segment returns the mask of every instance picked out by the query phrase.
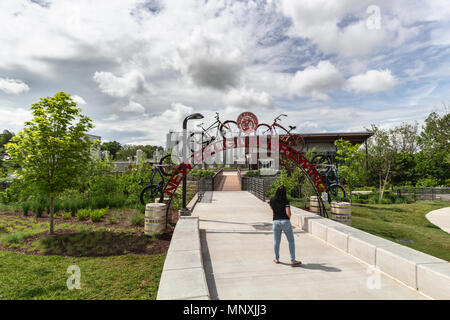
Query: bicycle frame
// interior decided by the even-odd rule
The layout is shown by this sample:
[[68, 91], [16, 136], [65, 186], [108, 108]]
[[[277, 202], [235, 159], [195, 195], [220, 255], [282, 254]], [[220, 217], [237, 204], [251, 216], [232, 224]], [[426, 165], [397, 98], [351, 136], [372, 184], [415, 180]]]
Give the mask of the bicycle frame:
[[[337, 172], [337, 169], [335, 165], [331, 165], [331, 170], [330, 170], [326, 173], [323, 176], [327, 185], [327, 189], [328, 188], [333, 185], [338, 184], [339, 184], [339, 180]], [[332, 176], [333, 174], [335, 178], [334, 180], [330, 180], [329, 177]]]
[[[161, 172], [159, 168], [152, 168], [150, 176], [150, 181], [146, 182], [141, 182], [148, 184], [145, 186], [155, 186], [162, 187], [164, 184], [164, 177]], [[160, 176], [161, 180], [160, 182], [153, 182], [153, 181], [155, 177], [157, 173]]]

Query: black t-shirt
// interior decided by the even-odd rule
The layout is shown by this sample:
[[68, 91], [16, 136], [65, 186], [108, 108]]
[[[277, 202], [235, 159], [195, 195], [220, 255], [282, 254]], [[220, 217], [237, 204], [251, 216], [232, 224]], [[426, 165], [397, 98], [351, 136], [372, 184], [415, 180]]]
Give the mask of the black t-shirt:
[[289, 219], [289, 218], [286, 213], [286, 208], [291, 206], [290, 205], [287, 199], [285, 203], [277, 201], [275, 198], [272, 198], [269, 203], [273, 211], [273, 220]]

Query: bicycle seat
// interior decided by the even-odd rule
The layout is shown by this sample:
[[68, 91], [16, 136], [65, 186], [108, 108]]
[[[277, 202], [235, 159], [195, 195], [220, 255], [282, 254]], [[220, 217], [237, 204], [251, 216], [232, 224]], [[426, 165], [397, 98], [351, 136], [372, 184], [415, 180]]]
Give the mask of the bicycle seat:
[[289, 125], [290, 130], [292, 130], [296, 129], [296, 126], [291, 126]]

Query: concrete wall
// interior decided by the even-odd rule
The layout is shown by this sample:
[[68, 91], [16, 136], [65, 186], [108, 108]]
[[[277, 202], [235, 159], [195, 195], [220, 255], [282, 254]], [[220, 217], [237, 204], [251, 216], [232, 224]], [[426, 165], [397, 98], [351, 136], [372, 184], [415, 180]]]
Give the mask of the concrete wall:
[[[157, 300], [210, 300], [210, 297], [205, 275], [203, 263], [199, 230], [199, 218], [191, 216], [180, 216], [176, 225], [171, 241], [163, 268], [157, 296]], [[198, 199], [196, 194], [186, 207], [192, 210], [195, 206]]]
[[210, 298], [203, 265], [199, 232], [199, 222], [198, 217], [186, 216], [181, 216], [179, 219], [173, 234], [162, 272], [157, 296], [157, 300], [191, 300], [195, 299], [204, 300], [210, 300]]
[[410, 287], [434, 299], [450, 299], [450, 264], [446, 261], [381, 238], [368, 233], [334, 221], [319, 216], [315, 214], [295, 207], [291, 207], [292, 215], [291, 220], [292, 224], [311, 234], [367, 264], [374, 266], [382, 272]]

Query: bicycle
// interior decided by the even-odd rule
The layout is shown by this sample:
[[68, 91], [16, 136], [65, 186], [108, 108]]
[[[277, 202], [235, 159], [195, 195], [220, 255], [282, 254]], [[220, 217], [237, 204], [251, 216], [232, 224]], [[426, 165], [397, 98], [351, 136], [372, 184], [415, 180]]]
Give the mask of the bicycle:
[[[231, 120], [227, 120], [223, 123], [220, 119], [219, 113], [217, 111], [215, 117], [216, 121], [207, 128], [206, 129], [203, 127], [203, 123], [199, 125], [202, 131], [196, 132], [191, 133], [190, 138], [190, 143], [199, 143], [201, 146], [203, 148], [210, 144], [214, 141], [221, 137], [223, 139], [227, 138], [227, 134], [230, 138], [232, 135], [239, 134], [240, 131], [237, 125], [236, 121]], [[194, 149], [195, 148], [191, 147], [191, 152], [194, 153]]]
[[[159, 164], [153, 166], [150, 175], [150, 181], [146, 182], [142, 181], [142, 178], [139, 182], [140, 185], [147, 184], [142, 190], [140, 194], [140, 201], [144, 206], [148, 203], [154, 201], [157, 197], [161, 203], [163, 199], [163, 192], [165, 184], [165, 176], [170, 177], [179, 165], [175, 163], [174, 164], [171, 154], [167, 154], [160, 159]], [[154, 181], [158, 174], [161, 181], [157, 182]]]
[[317, 155], [312, 158], [311, 162], [315, 167], [319, 174], [323, 179], [327, 186], [327, 190], [328, 202], [331, 204], [332, 201], [342, 202], [343, 201], [348, 201], [345, 189], [339, 184], [339, 180], [338, 175], [337, 168], [336, 164], [333, 163], [333, 159], [329, 156], [323, 155]]
[[303, 149], [305, 144], [303, 137], [299, 135], [290, 133], [297, 127], [289, 125], [289, 130], [288, 130], [279, 124], [278, 125], [278, 121], [281, 121], [281, 117], [287, 117], [287, 114], [281, 114], [276, 117], [271, 125], [263, 123], [259, 124], [255, 132], [256, 135], [270, 135], [274, 132], [280, 136], [280, 141], [296, 147], [300, 153]]

